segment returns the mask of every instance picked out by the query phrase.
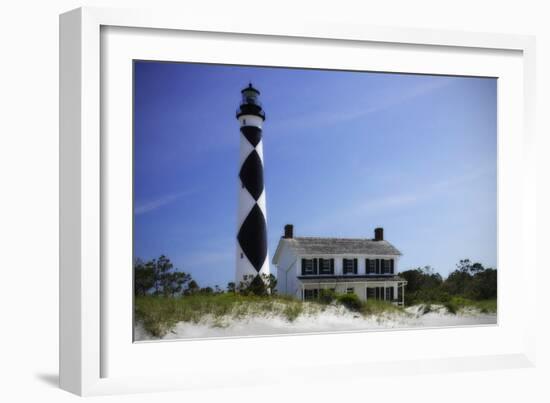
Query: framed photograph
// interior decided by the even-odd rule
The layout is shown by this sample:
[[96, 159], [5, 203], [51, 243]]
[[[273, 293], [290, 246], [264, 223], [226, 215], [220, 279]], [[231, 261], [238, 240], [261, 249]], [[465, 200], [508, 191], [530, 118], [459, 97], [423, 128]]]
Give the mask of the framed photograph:
[[[149, 12], [96, 9], [70, 11], [60, 17], [61, 142], [60, 382], [64, 389], [85, 395], [270, 383], [273, 370], [292, 383], [297, 375], [320, 379], [351, 370], [362, 376], [411, 370], [443, 371], [530, 367], [534, 359], [535, 291], [528, 280], [536, 274], [534, 243], [526, 240], [535, 233], [534, 161], [525, 157], [532, 153], [533, 39], [525, 36], [362, 27], [325, 24], [282, 25], [251, 21], [245, 28], [229, 21], [205, 21]], [[269, 355], [269, 372], [265, 360], [257, 359], [261, 351]], [[395, 349], [396, 345], [414, 345], [415, 349]]]

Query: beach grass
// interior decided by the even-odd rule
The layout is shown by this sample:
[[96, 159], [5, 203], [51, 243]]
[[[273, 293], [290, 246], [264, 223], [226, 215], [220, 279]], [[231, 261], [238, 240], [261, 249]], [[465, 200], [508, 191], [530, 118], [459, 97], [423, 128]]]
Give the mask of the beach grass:
[[[354, 295], [344, 294], [325, 295], [317, 300], [309, 301], [303, 301], [287, 296], [279, 296], [275, 295], [267, 296], [245, 295], [231, 292], [209, 294], [199, 293], [174, 297], [152, 296], [135, 297], [135, 320], [142, 325], [144, 329], [154, 337], [162, 337], [174, 329], [179, 322], [184, 322], [197, 324], [202, 321], [206, 321], [220, 327], [226, 326], [229, 320], [242, 320], [247, 318], [277, 316], [282, 318], [291, 323], [303, 316], [310, 316], [318, 314], [326, 310], [328, 306], [341, 306], [344, 310], [363, 317], [380, 316], [387, 314], [406, 314], [404, 309], [389, 302], [377, 300], [361, 301]], [[440, 302], [432, 301], [425, 303], [423, 314], [430, 313], [432, 305], [444, 305], [449, 314], [455, 314], [465, 311], [472, 310], [487, 314], [494, 314], [497, 309], [496, 299], [475, 301], [461, 297], [452, 297], [448, 300]]]
[[391, 302], [380, 300], [372, 300], [372, 299], [362, 303], [360, 311], [363, 315], [367, 316], [372, 315], [380, 315], [386, 313], [403, 313], [403, 308], [393, 304]]
[[456, 296], [451, 298], [448, 302], [444, 304], [450, 313], [456, 313], [462, 310], [467, 309], [473, 309], [485, 314], [490, 313], [497, 313], [497, 299], [473, 300], [461, 297]]
[[453, 314], [461, 313], [467, 311], [476, 311], [485, 314], [493, 314], [497, 312], [497, 299], [474, 300], [458, 296], [454, 296], [442, 301], [436, 301], [430, 300], [425, 302], [423, 301], [417, 301], [416, 305], [424, 304], [423, 315], [432, 311], [432, 305], [441, 305], [445, 307], [448, 313]]
[[197, 294], [178, 297], [146, 296], [135, 298], [135, 312], [136, 320], [140, 322], [147, 331], [156, 337], [161, 337], [174, 328], [178, 322], [185, 322], [198, 323], [207, 317], [217, 320], [224, 317], [239, 319], [254, 316], [280, 315], [291, 322], [304, 313], [314, 313], [324, 310], [324, 305], [313, 302], [306, 303], [288, 297], [244, 295], [236, 293], [222, 293], [220, 294]]
[[366, 303], [352, 298], [348, 295], [337, 296], [330, 302], [325, 300], [303, 301], [287, 296], [266, 296], [244, 295], [237, 293], [204, 294], [199, 293], [195, 294], [175, 297], [151, 296], [135, 297], [135, 318], [137, 322], [141, 323], [145, 330], [155, 337], [162, 337], [175, 328], [178, 322], [198, 323], [207, 318], [221, 325], [224, 319], [245, 319], [251, 317], [281, 316], [291, 323], [303, 315], [314, 315], [324, 311], [330, 305], [341, 305], [350, 311], [358, 313], [364, 316], [378, 315], [384, 312], [399, 312], [403, 309], [383, 301], [370, 301]]

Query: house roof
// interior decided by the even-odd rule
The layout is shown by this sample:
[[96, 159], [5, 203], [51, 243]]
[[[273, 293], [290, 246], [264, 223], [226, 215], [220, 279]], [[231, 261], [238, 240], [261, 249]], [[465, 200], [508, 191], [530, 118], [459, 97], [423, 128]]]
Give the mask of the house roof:
[[323, 255], [346, 254], [371, 255], [401, 255], [400, 251], [387, 241], [376, 241], [371, 239], [353, 238], [332, 238], [310, 237], [297, 237], [293, 238], [281, 238], [279, 246], [287, 245], [293, 249], [299, 255]]

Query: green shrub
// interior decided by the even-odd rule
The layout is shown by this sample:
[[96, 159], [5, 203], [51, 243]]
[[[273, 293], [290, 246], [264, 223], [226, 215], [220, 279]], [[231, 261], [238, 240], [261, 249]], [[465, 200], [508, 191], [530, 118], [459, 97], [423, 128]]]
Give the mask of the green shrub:
[[337, 295], [336, 292], [330, 289], [321, 289], [319, 294], [319, 298], [318, 301], [322, 304], [328, 305], [335, 301], [337, 299]]
[[471, 308], [479, 310], [482, 313], [495, 313], [497, 310], [497, 303], [496, 299], [477, 300], [473, 300], [458, 296], [456, 296], [451, 298], [451, 303], [455, 305], [458, 310], [465, 308]]
[[454, 314], [456, 314], [459, 309], [458, 305], [453, 301], [451, 300], [446, 302], [445, 301], [444, 305], [449, 313]]
[[284, 309], [283, 314], [288, 321], [291, 322], [298, 318], [303, 311], [303, 304], [299, 303], [292, 303], [287, 305]]
[[355, 293], [351, 293], [349, 294], [342, 294], [337, 296], [337, 300], [339, 303], [343, 305], [347, 308], [352, 311], [360, 311], [362, 306], [362, 303], [359, 298]]
[[396, 312], [400, 312], [403, 310], [390, 302], [382, 300], [369, 299], [362, 304], [361, 311], [362, 315], [379, 315], [383, 313], [390, 312], [388, 313]]
[[450, 301], [451, 297], [448, 293], [444, 291], [439, 288], [428, 289], [420, 290], [410, 294], [405, 294], [405, 302], [407, 306], [416, 305], [422, 303], [428, 304], [431, 303], [436, 303], [443, 304]]
[[167, 298], [158, 296], [160, 297], [138, 297], [135, 301], [135, 312], [136, 318], [141, 322], [143, 326], [149, 333], [155, 337], [162, 337], [174, 327], [178, 321], [178, 315], [174, 298]]

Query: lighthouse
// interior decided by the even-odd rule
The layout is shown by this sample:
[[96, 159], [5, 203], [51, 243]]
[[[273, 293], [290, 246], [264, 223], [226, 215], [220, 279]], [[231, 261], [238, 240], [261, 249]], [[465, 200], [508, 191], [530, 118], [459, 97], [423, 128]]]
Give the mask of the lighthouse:
[[241, 91], [242, 99], [236, 113], [240, 128], [240, 147], [238, 191], [239, 195], [238, 209], [236, 261], [235, 282], [237, 286], [246, 278], [254, 279], [263, 274], [269, 275], [269, 265], [267, 243], [266, 199], [264, 186], [262, 126], [265, 120], [265, 114], [259, 99], [260, 92], [250, 84]]

